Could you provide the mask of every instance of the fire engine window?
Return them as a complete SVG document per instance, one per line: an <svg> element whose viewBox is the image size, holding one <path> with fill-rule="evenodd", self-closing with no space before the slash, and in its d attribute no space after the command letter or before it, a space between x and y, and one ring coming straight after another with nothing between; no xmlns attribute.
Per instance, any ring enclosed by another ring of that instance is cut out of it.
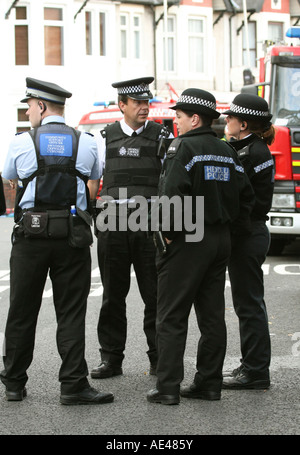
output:
<svg viewBox="0 0 300 455"><path fill-rule="evenodd" d="M15 28L14 33L15 31L15 65L28 65L29 63L28 35L27 9L28 7L15 7L15 14L16 21Z"/></svg>
<svg viewBox="0 0 300 455"><path fill-rule="evenodd" d="M64 65L63 40L63 12L62 8L44 8L44 18L45 22L44 27L44 38L45 60L46 65Z"/></svg>

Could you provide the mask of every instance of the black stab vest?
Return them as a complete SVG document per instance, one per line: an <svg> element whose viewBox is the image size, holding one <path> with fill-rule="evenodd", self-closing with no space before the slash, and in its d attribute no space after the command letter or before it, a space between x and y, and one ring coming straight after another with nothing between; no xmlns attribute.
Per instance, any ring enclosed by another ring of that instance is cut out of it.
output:
<svg viewBox="0 0 300 455"><path fill-rule="evenodd" d="M103 187L100 194L102 196L107 195L115 199L119 199L119 188L126 188L128 198L139 195L148 198L152 196L156 196L158 192L158 183L161 170L161 159L158 155L159 136L162 134L163 126L154 122L148 122L147 126L141 133L134 137L126 135L122 130L119 121L106 127L102 134L106 139L106 156L105 169L103 177Z"/></svg>
<svg viewBox="0 0 300 455"><path fill-rule="evenodd" d="M71 205L76 205L77 195L77 177L80 177L86 184L89 177L82 174L75 168L78 150L80 132L62 123L48 123L32 130L28 132L32 139L35 147L38 169L32 174L28 178L22 179L22 187L18 186L16 198L15 215L15 221L20 220L22 214L22 210L19 205L28 183L36 177L35 198L34 209L41 211L52 209L56 210L70 208ZM88 197L87 185L86 186L86 193Z"/></svg>

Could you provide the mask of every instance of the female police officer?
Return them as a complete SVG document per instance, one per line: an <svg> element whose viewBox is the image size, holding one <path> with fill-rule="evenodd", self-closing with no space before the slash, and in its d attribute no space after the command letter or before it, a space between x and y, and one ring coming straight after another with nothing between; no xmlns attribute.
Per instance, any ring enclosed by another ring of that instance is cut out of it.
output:
<svg viewBox="0 0 300 455"><path fill-rule="evenodd" d="M230 224L239 218L241 224L247 221L253 202L253 193L248 180L231 146L217 138L211 127L212 120L219 117L214 96L207 91L192 88L184 91L173 108L176 110L176 121L179 135L169 147L161 178L159 196L189 198L193 207L197 207L196 200L198 196L204 196L204 238L191 241L184 231L175 231L175 221L181 217L181 213L172 213L169 233L162 225L163 234L168 242L167 253L157 260L158 278L157 344L158 353L157 376L157 388L150 391L147 396L149 402L168 404L179 404L180 384L183 378L183 358L186 340L189 315L193 302L201 335L198 346L197 359L197 371L192 386L181 389L181 396L211 400L220 400L222 380L222 368L226 347L226 328L224 318L224 292L226 267L230 253ZM197 213L193 213L196 220Z"/></svg>
<svg viewBox="0 0 300 455"><path fill-rule="evenodd" d="M267 102L259 96L247 94L239 94L234 99L229 110L225 112L227 123L228 133L236 139L232 143L237 152L252 185L255 195L255 204L251 213L251 235L233 236L232 251L228 269L230 278L234 308L239 319L240 337L242 358L240 366L228 374L224 373L223 389L264 389L269 387L270 383L269 370L271 351L268 324L264 294L263 272L261 267L266 257L270 241L270 236L265 222L268 218L267 214L271 207L274 183L274 162L268 147L274 140L275 131L270 121L272 116L269 111Z"/></svg>

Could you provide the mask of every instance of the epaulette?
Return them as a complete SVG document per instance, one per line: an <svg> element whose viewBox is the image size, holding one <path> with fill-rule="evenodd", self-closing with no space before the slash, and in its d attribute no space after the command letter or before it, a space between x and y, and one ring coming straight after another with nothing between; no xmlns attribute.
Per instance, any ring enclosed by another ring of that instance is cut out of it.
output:
<svg viewBox="0 0 300 455"><path fill-rule="evenodd" d="M89 132L85 131L84 133L89 135L93 137L94 137L94 134L93 134Z"/></svg>
<svg viewBox="0 0 300 455"><path fill-rule="evenodd" d="M243 148L237 151L239 157L241 157L246 156L250 154L250 145L248 145Z"/></svg>
<svg viewBox="0 0 300 455"><path fill-rule="evenodd" d="M182 140L183 139L177 138L175 138L171 143L169 147L167 152L167 156L168 158L172 158L176 155Z"/></svg>

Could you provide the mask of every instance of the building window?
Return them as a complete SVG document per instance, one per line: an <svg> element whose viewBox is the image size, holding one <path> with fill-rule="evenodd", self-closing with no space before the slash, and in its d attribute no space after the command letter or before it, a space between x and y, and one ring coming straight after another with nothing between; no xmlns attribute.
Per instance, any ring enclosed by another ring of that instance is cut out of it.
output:
<svg viewBox="0 0 300 455"><path fill-rule="evenodd" d="M140 16L134 16L133 19L133 24L134 44L134 58L139 59L141 55L141 51L140 47L141 47L140 41L141 33Z"/></svg>
<svg viewBox="0 0 300 455"><path fill-rule="evenodd" d="M281 0L271 0L271 7L272 9L281 10Z"/></svg>
<svg viewBox="0 0 300 455"><path fill-rule="evenodd" d="M197 18L190 18L188 21L188 40L189 62L189 71L192 73L204 73L204 20Z"/></svg>
<svg viewBox="0 0 300 455"><path fill-rule="evenodd" d="M167 36L164 36L163 42L164 46L164 71L174 71L175 69L175 17L169 16L167 20ZM166 58L166 46L165 41L167 38L167 61ZM166 61L167 63L167 68L166 65Z"/></svg>
<svg viewBox="0 0 300 455"><path fill-rule="evenodd" d="M63 12L62 8L56 8L44 7L44 37L45 59L45 65L64 65L63 40Z"/></svg>
<svg viewBox="0 0 300 455"><path fill-rule="evenodd" d="M28 35L27 9L25 5L21 7L17 7L15 12L16 16L15 33L15 65L28 65L29 63Z"/></svg>
<svg viewBox="0 0 300 455"><path fill-rule="evenodd" d="M104 12L100 12L99 15L99 40L100 52L100 56L105 56L106 54L106 15Z"/></svg>
<svg viewBox="0 0 300 455"><path fill-rule="evenodd" d="M16 132L19 133L23 132L28 131L31 129L29 119L27 115L26 117L27 108L21 108L17 109L17 123Z"/></svg>
<svg viewBox="0 0 300 455"><path fill-rule="evenodd" d="M86 11L85 14L85 30L86 50L86 55L92 55L92 13L88 11Z"/></svg>
<svg viewBox="0 0 300 455"><path fill-rule="evenodd" d="M257 63L256 58L257 54L256 45L256 22L248 22L248 26L249 46L249 62L248 59L248 55L246 38L245 27L243 27L243 65L247 67L256 67Z"/></svg>
<svg viewBox="0 0 300 455"><path fill-rule="evenodd" d="M127 58L127 54L128 54L127 50L128 46L128 17L126 14L122 14L120 17L120 29L121 37L120 35L121 41L121 57L123 58Z"/></svg>
<svg viewBox="0 0 300 455"><path fill-rule="evenodd" d="M282 40L283 42L283 23L275 22L269 22L268 25L268 40L272 42L273 43L280 43Z"/></svg>

